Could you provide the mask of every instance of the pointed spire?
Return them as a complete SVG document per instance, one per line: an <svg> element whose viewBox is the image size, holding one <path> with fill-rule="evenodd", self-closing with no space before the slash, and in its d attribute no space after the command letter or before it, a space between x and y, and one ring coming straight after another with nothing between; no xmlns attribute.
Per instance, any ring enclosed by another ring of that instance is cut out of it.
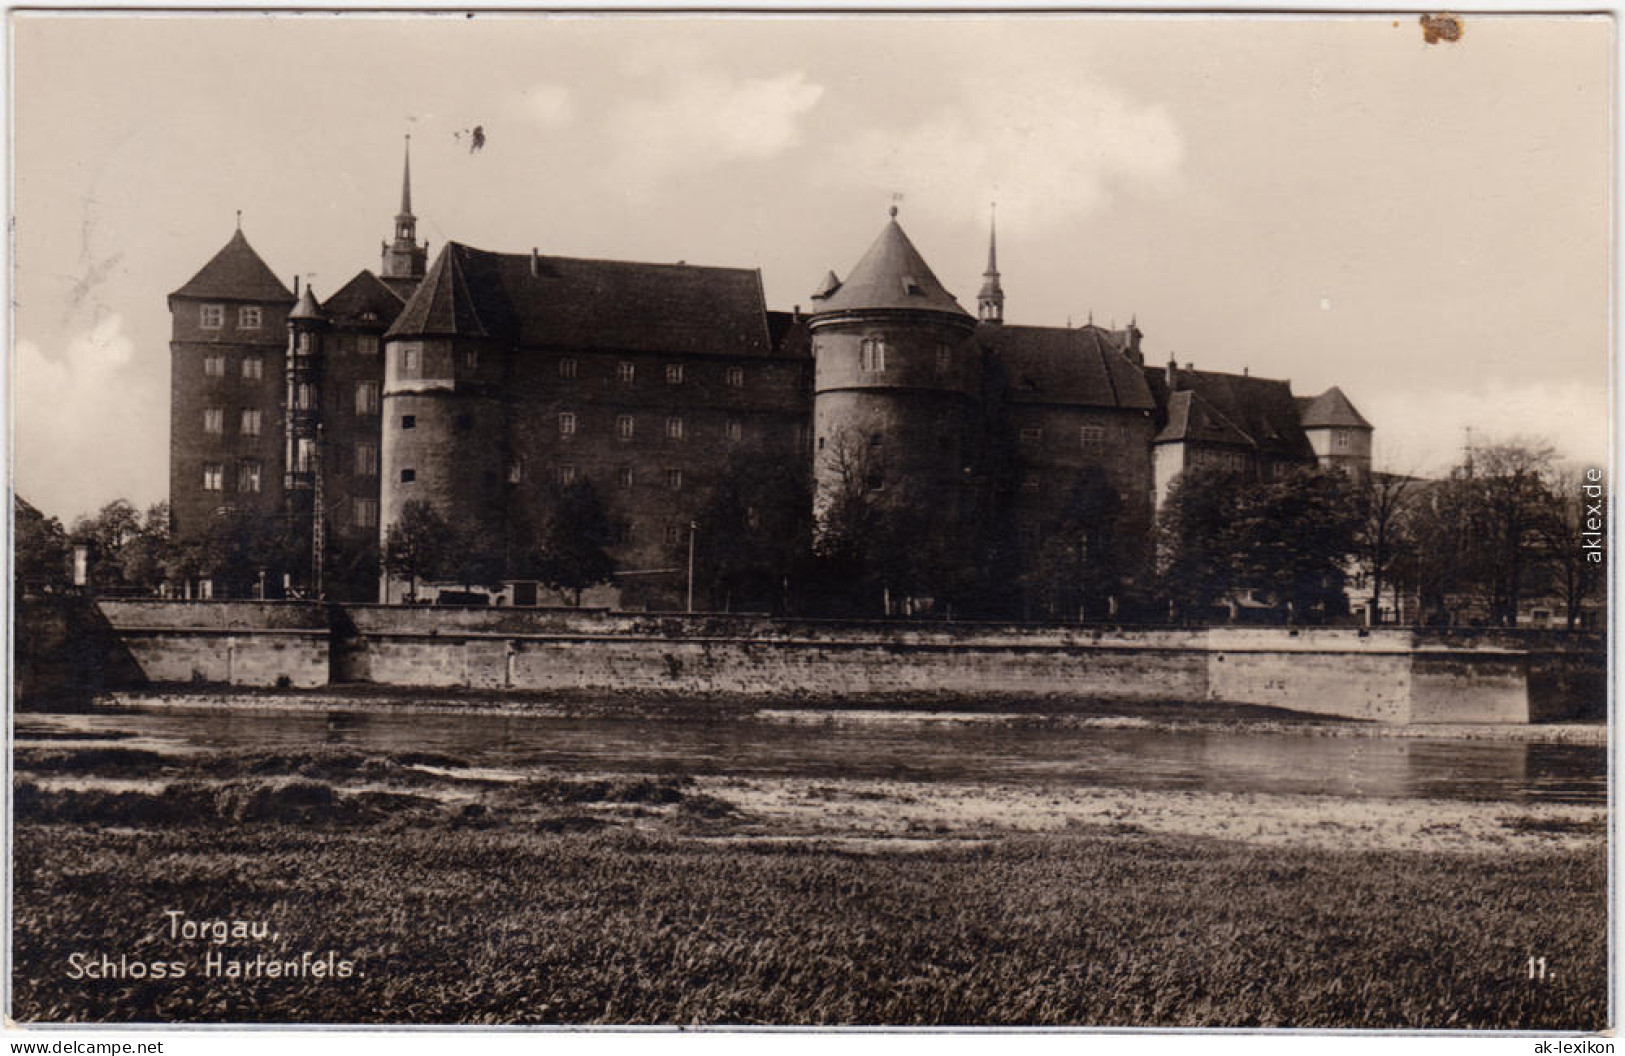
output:
<svg viewBox="0 0 1625 1056"><path fill-rule="evenodd" d="M416 239L416 217L412 214L410 172L410 133L405 136L402 186L400 212L394 217L394 239L383 246L382 277L393 279L421 279L424 275L427 262L427 245L418 246Z"/></svg>
<svg viewBox="0 0 1625 1056"><path fill-rule="evenodd" d="M984 281L978 296L978 316L983 322L1002 323L1004 310L1004 295L997 263L996 246L996 202L991 204L990 234L987 269L984 273Z"/></svg>
<svg viewBox="0 0 1625 1056"><path fill-rule="evenodd" d="M412 217L410 178L410 133L406 133L405 138L405 151L404 156L402 194L400 212L401 217Z"/></svg>

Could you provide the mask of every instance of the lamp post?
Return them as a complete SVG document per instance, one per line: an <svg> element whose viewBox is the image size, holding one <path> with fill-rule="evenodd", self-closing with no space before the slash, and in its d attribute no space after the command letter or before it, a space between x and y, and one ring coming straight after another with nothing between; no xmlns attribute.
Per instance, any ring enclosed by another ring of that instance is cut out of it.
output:
<svg viewBox="0 0 1625 1056"><path fill-rule="evenodd" d="M686 611L691 614L694 610L694 579L695 557L695 541L697 530L697 522L691 521L689 525L690 533L688 544L687 587L687 594Z"/></svg>

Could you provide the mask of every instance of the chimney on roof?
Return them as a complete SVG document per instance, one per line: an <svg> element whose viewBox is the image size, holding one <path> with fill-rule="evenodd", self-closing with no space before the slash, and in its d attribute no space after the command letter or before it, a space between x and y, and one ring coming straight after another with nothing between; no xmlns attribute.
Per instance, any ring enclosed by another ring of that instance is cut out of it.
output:
<svg viewBox="0 0 1625 1056"><path fill-rule="evenodd" d="M539 256L539 248L532 246L530 262L530 272L532 277L539 277L540 273Z"/></svg>
<svg viewBox="0 0 1625 1056"><path fill-rule="evenodd" d="M1185 368L1187 372L1194 372L1194 366L1193 362L1187 362Z"/></svg>
<svg viewBox="0 0 1625 1056"><path fill-rule="evenodd" d="M1249 370L1248 366L1244 365L1242 373L1242 376L1245 377L1249 376Z"/></svg>
<svg viewBox="0 0 1625 1056"><path fill-rule="evenodd" d="M1170 392L1177 390L1177 363L1170 352L1170 357L1165 369L1165 382Z"/></svg>
<svg viewBox="0 0 1625 1056"><path fill-rule="evenodd" d="M297 273L294 277L293 290L296 301L298 297L300 289L300 277Z"/></svg>
<svg viewBox="0 0 1625 1056"><path fill-rule="evenodd" d="M792 311L792 321L795 323L800 323L802 316L801 318L800 304L794 304Z"/></svg>

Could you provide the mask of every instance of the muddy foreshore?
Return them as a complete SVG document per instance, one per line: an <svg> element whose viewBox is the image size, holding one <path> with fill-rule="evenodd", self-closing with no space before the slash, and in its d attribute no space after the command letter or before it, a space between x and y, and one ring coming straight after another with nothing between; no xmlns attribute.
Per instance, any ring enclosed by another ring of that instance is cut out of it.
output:
<svg viewBox="0 0 1625 1056"><path fill-rule="evenodd" d="M1340 720L1257 706L1185 701L1143 702L941 694L826 700L656 693L496 693L484 690L355 686L333 691L184 686L106 693L64 708L59 702L21 703L19 711L177 709L273 712L396 712L532 715L541 718L609 718L714 721L730 718L790 724L899 724L1043 726L1061 729L1126 728L1239 732L1317 737L1450 740L1504 743L1608 746L1610 726L1601 722L1530 724L1436 724L1392 725L1354 720Z"/></svg>

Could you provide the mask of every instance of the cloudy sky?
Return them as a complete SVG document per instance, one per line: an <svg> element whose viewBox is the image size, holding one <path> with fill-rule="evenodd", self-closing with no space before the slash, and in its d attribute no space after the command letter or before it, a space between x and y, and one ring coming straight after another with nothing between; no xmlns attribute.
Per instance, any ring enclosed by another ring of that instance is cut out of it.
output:
<svg viewBox="0 0 1625 1056"><path fill-rule="evenodd" d="M1440 470L1457 456L1464 437L1545 437L1573 460L1601 460L1608 442L1609 26L1604 19L1471 18L1458 42L1427 45L1413 18L995 16L715 17L15 16L14 481L20 494L66 521L120 496L144 505L167 495L168 319L165 299L229 239L239 208L249 241L285 280L305 274L324 295L377 259L397 203L403 133L413 134L414 206L432 253L449 238L492 250L760 267L772 308L802 305L827 268L845 274L877 233L897 192L905 228L961 303L973 304L985 258L989 202L996 199L1009 320L1044 325L1140 321L1149 358L1286 378L1301 395L1339 384L1376 426L1378 463L1409 472ZM473 126L488 135L482 152L467 149Z"/></svg>

